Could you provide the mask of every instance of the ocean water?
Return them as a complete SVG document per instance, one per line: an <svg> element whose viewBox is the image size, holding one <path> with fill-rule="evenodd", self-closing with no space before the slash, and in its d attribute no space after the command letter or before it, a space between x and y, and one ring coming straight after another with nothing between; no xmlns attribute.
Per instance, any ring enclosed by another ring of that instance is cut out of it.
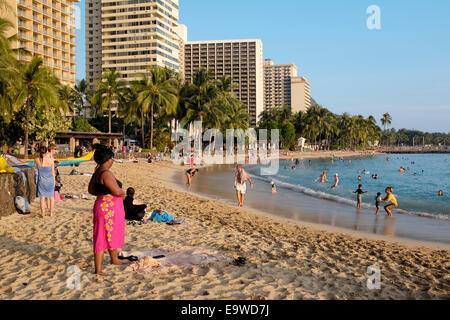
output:
<svg viewBox="0 0 450 320"><path fill-rule="evenodd" d="M450 244L450 155L428 154L396 155L389 155L391 161L386 161L386 155L377 155L372 157L336 159L331 163L330 159L299 160L296 170L291 169L292 161L281 161L278 173L273 176L261 176L261 167L254 165L244 166L255 184L254 188L247 187L244 206L253 208L275 216L290 220L329 225L362 232ZM235 166L231 165L221 165L200 168L200 172L194 177L191 191L233 205L237 205L234 183ZM400 208L393 210L393 217L388 217L382 206L378 216L375 215L375 198L377 191L384 195L384 189L388 186L392 186ZM360 183L368 193L363 195L363 206L359 211L356 207L356 195L352 193ZM328 172L327 176L329 183L313 182L324 170ZM186 174L178 174L173 180L184 187L186 183ZM338 173L340 180L338 188L332 189L334 173ZM277 184L278 192L272 195L270 183L272 180ZM404 173L397 172L401 166L407 169ZM375 180L370 177L376 172L379 178ZM438 197L438 190L443 190L444 196ZM362 176L362 182L357 180L358 175ZM368 174L361 174L365 168Z"/></svg>
<svg viewBox="0 0 450 320"><path fill-rule="evenodd" d="M450 154L393 154L391 155L378 155L370 157L345 158L342 162L338 157L333 160L327 159L298 159L298 165L296 160L280 161L279 172L273 176L261 176L259 167L248 167L247 171L259 180L268 182L273 181L280 187L286 188L315 197L343 203L352 206L356 206L356 194L351 193L361 184L368 193L363 195L363 207L370 209L375 209L375 199L377 192L381 192L384 199L385 195L384 189L389 186L394 187L394 193L399 204L397 212L406 214L410 214L446 220L450 220ZM324 170L327 171L328 183L314 182ZM338 188L332 188L335 172L339 178ZM444 196L438 196L438 190L443 190ZM398 172L400 167L406 168L405 172ZM378 179L372 179L372 174L378 174ZM361 175L361 182L357 179ZM292 170L294 164L296 169ZM387 156L390 160L386 161Z"/></svg>

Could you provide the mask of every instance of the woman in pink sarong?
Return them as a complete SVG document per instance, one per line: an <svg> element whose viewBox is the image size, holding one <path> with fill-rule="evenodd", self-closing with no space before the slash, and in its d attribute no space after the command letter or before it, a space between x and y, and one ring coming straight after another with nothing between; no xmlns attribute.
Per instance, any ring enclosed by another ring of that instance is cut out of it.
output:
<svg viewBox="0 0 450 320"><path fill-rule="evenodd" d="M113 174L110 170L114 162L114 154L111 149L103 145L94 145L95 152L94 157L97 167L93 175L89 184L89 193L97 197L93 210L93 240L95 267L95 274L102 274L102 266L104 251L108 249L111 259L111 263L115 265L121 265L117 255L117 249L123 248L125 232L125 214L123 200L125 197L120 181L116 180Z"/></svg>

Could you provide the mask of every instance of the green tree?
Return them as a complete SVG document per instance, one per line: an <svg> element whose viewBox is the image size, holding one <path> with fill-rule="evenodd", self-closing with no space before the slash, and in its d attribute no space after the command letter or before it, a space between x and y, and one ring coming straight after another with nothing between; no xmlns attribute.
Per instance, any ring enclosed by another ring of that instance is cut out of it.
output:
<svg viewBox="0 0 450 320"><path fill-rule="evenodd" d="M92 99L93 104L97 106L101 106L102 110L108 109L108 133L111 133L111 128L112 110L114 104L119 108L125 103L124 98L124 93L126 89L126 82L121 79L121 75L114 69L107 69L102 76L102 81L97 81L97 90Z"/></svg>
<svg viewBox="0 0 450 320"><path fill-rule="evenodd" d="M153 149L153 136L154 116L161 108L165 109L167 113L171 113L176 114L176 111L178 99L177 87L174 79L168 71L157 67L151 69L149 75L142 75L142 80L137 83L136 86L138 94L137 101L141 106L144 114L150 112L150 149ZM145 136L144 132L141 133Z"/></svg>
<svg viewBox="0 0 450 320"><path fill-rule="evenodd" d="M380 120L383 126L384 126L384 130L392 124L392 118L390 114L389 113L385 113Z"/></svg>
<svg viewBox="0 0 450 320"><path fill-rule="evenodd" d="M32 110L38 110L42 111L49 110L56 112L68 111L64 107L59 98L59 92L60 84L58 80L49 69L43 66L42 58L38 57L33 57L31 62L20 64L18 69L13 71L16 75L16 86L13 94L15 109L17 111L23 110L25 114L24 129L25 133L24 146L27 153L29 142L31 115Z"/></svg>

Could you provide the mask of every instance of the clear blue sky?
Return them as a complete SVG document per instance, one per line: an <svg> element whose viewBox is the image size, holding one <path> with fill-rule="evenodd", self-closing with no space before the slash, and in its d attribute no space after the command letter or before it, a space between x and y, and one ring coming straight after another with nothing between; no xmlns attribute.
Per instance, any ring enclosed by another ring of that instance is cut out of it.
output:
<svg viewBox="0 0 450 320"><path fill-rule="evenodd" d="M180 22L188 26L188 37L189 41L200 40L258 38L263 41L264 57L273 59L275 63L281 64L293 62L298 66L300 75L309 78L312 97L320 104L336 113L348 112L352 114L372 115L378 120L387 111L393 116L393 128L399 129L403 127L433 132L438 131L450 132L450 0L423 1L419 0L314 0L281 0L277 1L261 0L180 0ZM77 61L77 80L85 76L84 55L84 17L82 19L82 29L78 30ZM372 4L381 8L381 30L369 30L365 24L369 16L365 11ZM84 15L84 1L79 4Z"/></svg>

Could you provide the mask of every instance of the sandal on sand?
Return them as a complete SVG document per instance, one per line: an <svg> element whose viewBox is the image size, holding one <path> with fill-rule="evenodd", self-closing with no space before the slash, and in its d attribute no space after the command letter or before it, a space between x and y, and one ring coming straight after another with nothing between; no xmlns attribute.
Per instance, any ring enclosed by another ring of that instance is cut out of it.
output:
<svg viewBox="0 0 450 320"><path fill-rule="evenodd" d="M126 257L122 256L118 256L118 259L121 260L128 260L132 262L137 261L140 259L136 256L132 256Z"/></svg>
<svg viewBox="0 0 450 320"><path fill-rule="evenodd" d="M233 260L233 263L238 266L242 266L245 265L247 259L243 257L238 257L238 258Z"/></svg>

